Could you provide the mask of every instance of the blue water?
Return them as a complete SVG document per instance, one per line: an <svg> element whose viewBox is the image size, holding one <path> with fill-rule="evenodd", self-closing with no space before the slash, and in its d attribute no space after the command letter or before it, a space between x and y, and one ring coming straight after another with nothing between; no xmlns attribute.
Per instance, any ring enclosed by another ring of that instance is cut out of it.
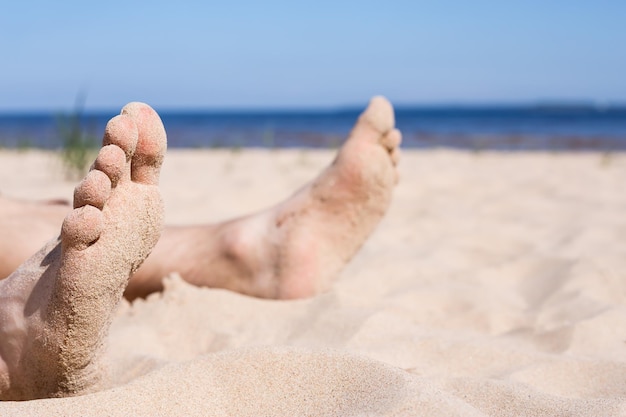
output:
<svg viewBox="0 0 626 417"><path fill-rule="evenodd" d="M403 147L410 148L452 147L465 149L536 150L588 149L595 150L626 150L626 107L601 108L581 106L537 106L533 107L478 107L396 108L396 125L403 133ZM159 111L168 133L168 145L173 148L220 147L306 147L321 148L334 147L341 143L350 130L361 109L348 109L336 111L315 111L201 112ZM69 124L70 118L53 114L0 114L0 146L7 147L35 146L45 148L59 148L62 143L61 126ZM85 113L79 118L80 129L85 133L99 139L106 123L115 113Z"/></svg>

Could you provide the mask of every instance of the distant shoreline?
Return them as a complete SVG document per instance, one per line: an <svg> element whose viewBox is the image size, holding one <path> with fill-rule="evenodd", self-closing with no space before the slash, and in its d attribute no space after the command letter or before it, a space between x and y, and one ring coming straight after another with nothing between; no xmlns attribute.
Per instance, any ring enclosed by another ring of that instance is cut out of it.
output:
<svg viewBox="0 0 626 417"><path fill-rule="evenodd" d="M396 111L396 125L403 132L405 148L433 148L442 147L475 150L626 150L626 107L606 107L575 105L538 105L523 107L514 106L492 107L429 107L411 108L399 107ZM165 111L160 114L168 132L169 146L175 148L245 148L250 147L273 148L334 148L343 142L359 113L357 108L331 111ZM85 134L97 141L106 123L115 113L103 112L93 113L87 112L79 115L60 115L51 113L21 114L0 113L0 146L10 148L34 147L48 149L60 148L62 144L62 127L76 126Z"/></svg>

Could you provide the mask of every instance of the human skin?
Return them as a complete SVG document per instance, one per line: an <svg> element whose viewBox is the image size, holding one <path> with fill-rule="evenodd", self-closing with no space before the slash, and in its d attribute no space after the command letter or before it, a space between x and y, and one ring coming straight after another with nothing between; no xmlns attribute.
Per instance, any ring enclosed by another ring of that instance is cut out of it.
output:
<svg viewBox="0 0 626 417"><path fill-rule="evenodd" d="M163 204L158 187L159 174L166 147L165 131L158 115L147 104L131 103L107 124L102 147L92 169L75 189L73 207L63 221L59 238L51 240L0 283L0 400L20 400L77 395L107 386L107 375L103 360L108 329L131 275L145 259L158 240L163 224Z"/></svg>
<svg viewBox="0 0 626 417"><path fill-rule="evenodd" d="M380 221L389 206L397 176L396 166L399 160L401 135L395 127L392 105L383 97L375 97L357 121L352 131L332 163L315 178L287 199L261 212L217 224L166 227L152 253L130 280L124 296L131 300L163 289L162 278L173 272L179 273L187 282L200 286L227 289L262 298L286 299L308 297L327 290L334 279L367 239ZM49 238L58 233L58 227L69 207L56 203L20 201L0 197L0 228L6 232L0 239L0 277L8 275Z"/></svg>

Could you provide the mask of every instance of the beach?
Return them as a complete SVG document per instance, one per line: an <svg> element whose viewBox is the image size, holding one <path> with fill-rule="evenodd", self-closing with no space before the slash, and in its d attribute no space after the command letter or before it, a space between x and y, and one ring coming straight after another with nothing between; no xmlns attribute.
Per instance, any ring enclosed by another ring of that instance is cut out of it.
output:
<svg viewBox="0 0 626 417"><path fill-rule="evenodd" d="M107 359L112 379L111 388L79 397L0 403L0 416L156 416L160 415L237 416L376 416L626 416L626 169L626 154L591 152L506 152L435 150L405 150L399 165L400 178L390 209L376 231L338 277L330 291L308 299L283 301L257 299L224 290L193 287L174 274L166 278L165 291L131 303L123 302L110 331ZM321 171L334 158L331 150L292 149L168 150L160 179L168 225L216 222L260 210L281 201ZM75 182L65 179L56 153L35 150L1 150L0 155L0 194L25 199L71 198Z"/></svg>

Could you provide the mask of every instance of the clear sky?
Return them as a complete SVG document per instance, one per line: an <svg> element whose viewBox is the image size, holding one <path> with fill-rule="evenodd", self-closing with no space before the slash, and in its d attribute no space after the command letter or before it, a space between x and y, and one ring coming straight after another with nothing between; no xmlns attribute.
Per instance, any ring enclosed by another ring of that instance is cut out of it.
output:
<svg viewBox="0 0 626 417"><path fill-rule="evenodd" d="M626 1L531 0L507 1L460 0L354 1L260 1L256 0L228 1L65 1L24 0L4 2L0 9L0 110L70 110L79 91L85 92L87 109L117 109L130 100L142 100L158 108L257 108L328 107L365 104L371 95L384 94L396 104L449 104L522 103L544 101L626 102Z"/></svg>

